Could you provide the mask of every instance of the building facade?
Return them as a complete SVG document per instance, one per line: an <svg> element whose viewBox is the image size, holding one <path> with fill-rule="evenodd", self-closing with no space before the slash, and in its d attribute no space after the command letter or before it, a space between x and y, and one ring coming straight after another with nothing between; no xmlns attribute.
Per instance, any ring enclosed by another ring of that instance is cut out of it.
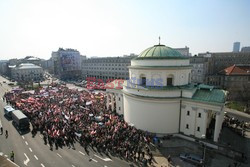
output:
<svg viewBox="0 0 250 167"><path fill-rule="evenodd" d="M250 46L246 46L248 47L243 47L241 48L241 52L250 52Z"/></svg>
<svg viewBox="0 0 250 167"><path fill-rule="evenodd" d="M81 63L82 59L79 51L78 51L74 49L67 49L59 48L58 51L54 52L52 52L52 56L51 58L53 69L53 73L59 78L63 80L66 80L77 79L81 78Z"/></svg>
<svg viewBox="0 0 250 167"><path fill-rule="evenodd" d="M18 82L25 82L30 81L39 82L43 80L43 71L42 67L29 63L22 63L24 64L19 64L19 65L11 69L11 73L12 79Z"/></svg>
<svg viewBox="0 0 250 167"><path fill-rule="evenodd" d="M193 66L191 74L191 81L194 83L203 83L216 86L220 86L222 81L221 82L221 78L218 74L220 71L225 69L226 68L235 64L250 64L250 52L240 52L236 53L230 52L212 53L206 52L208 53L201 53L196 56L190 57L190 62Z"/></svg>
<svg viewBox="0 0 250 167"><path fill-rule="evenodd" d="M6 75L7 73L8 61L6 60L1 60L0 63L0 74L2 75Z"/></svg>
<svg viewBox="0 0 250 167"><path fill-rule="evenodd" d="M111 79L127 79L129 75L128 68L126 67L130 66L130 60L136 57L136 55L131 55L129 56L119 57L115 57L93 58L87 59L82 61L82 74L85 80L86 79L89 77L93 77L97 79L97 80L100 79L103 81L105 81Z"/></svg>
<svg viewBox="0 0 250 167"><path fill-rule="evenodd" d="M197 84L205 83L206 79L206 76L208 72L208 59L210 58L204 55L198 55L200 56L196 56L190 57L190 64L193 66L191 72L191 82L194 83L199 83Z"/></svg>
<svg viewBox="0 0 250 167"><path fill-rule="evenodd" d="M176 134L180 133L186 135L198 138L210 138L216 142L219 140L219 136L222 125L224 114L225 91L210 86L201 84L197 86L191 83L191 74L192 66L189 61L189 57L183 56L178 52L171 48L163 45L156 45L145 50L136 58L131 60L131 66L129 66L129 79L123 82L122 92L120 89L112 89L117 82L115 81L106 85L114 84L107 91L107 107L117 111L118 114L123 114L125 121L137 128L160 135L172 134ZM118 100L118 105L115 104Z"/></svg>
<svg viewBox="0 0 250 167"><path fill-rule="evenodd" d="M215 74L224 69L235 64L245 64L250 63L250 52L240 52L236 53L230 52L223 52L219 53L209 53L211 54L211 58L209 60L208 74L211 75Z"/></svg>
<svg viewBox="0 0 250 167"><path fill-rule="evenodd" d="M235 64L235 65L228 67L221 71L219 73L218 77L220 81L220 87L229 91L229 92L228 96L229 100L239 100L248 101L250 98L250 64Z"/></svg>
<svg viewBox="0 0 250 167"><path fill-rule="evenodd" d="M234 42L233 45L233 52L239 52L240 50L240 42Z"/></svg>
<svg viewBox="0 0 250 167"><path fill-rule="evenodd" d="M172 48L175 50L179 52L184 56L191 56L191 54L189 52L189 47L185 46L184 48Z"/></svg>
<svg viewBox="0 0 250 167"><path fill-rule="evenodd" d="M131 60L137 57L139 55L132 54L121 57L108 57L100 58L102 57L90 58L82 61L82 74L84 78L85 79L89 77L92 77L96 79L96 80L100 79L104 81L104 82L110 79L125 79L129 78L129 69L126 67L130 66L130 64ZM174 50L178 51L181 55L189 57L190 55L188 46L184 48L174 48Z"/></svg>

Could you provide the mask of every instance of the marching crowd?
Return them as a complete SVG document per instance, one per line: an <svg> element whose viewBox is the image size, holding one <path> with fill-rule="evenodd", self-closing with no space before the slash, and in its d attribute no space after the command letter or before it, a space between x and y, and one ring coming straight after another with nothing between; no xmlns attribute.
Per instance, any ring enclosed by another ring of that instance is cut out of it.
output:
<svg viewBox="0 0 250 167"><path fill-rule="evenodd" d="M18 90L5 93L4 100L15 108L21 110L30 119L32 126L32 133L34 137L39 130L43 135L44 144L49 144L51 149L66 146L74 149L74 143L78 141L83 146L87 152L90 147L94 150L115 155L124 157L132 161L142 161L147 160L150 165L153 159L152 153L150 150L149 145L152 140L152 136L143 131L139 130L134 127L129 125L124 121L122 116L116 114L106 107L105 94L100 92L95 92L79 91L74 89L70 89L65 86L57 84L55 84L33 92L25 92L22 90ZM147 154L148 159L145 158Z"/></svg>

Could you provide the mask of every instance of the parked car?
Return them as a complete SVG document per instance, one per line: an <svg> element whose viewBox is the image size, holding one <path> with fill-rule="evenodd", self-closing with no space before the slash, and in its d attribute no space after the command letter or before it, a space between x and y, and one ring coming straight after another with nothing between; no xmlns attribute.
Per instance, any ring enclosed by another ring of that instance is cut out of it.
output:
<svg viewBox="0 0 250 167"><path fill-rule="evenodd" d="M203 160L201 156L193 154L187 153L183 153L182 155L181 153L179 157L183 160L199 166L202 166L203 164Z"/></svg>
<svg viewBox="0 0 250 167"><path fill-rule="evenodd" d="M4 107L4 111L5 115L9 118L13 118L12 117L11 115L12 111L16 110L14 109L10 106L6 106Z"/></svg>

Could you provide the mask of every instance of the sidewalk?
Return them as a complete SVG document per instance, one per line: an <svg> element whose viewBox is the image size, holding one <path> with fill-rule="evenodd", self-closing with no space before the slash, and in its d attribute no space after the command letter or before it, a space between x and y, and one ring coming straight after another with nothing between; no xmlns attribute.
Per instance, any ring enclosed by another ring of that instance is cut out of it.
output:
<svg viewBox="0 0 250 167"><path fill-rule="evenodd" d="M156 161L153 161L153 165L151 166L160 167L173 167L168 161L165 157L161 156L154 156L154 160Z"/></svg>
<svg viewBox="0 0 250 167"><path fill-rule="evenodd" d="M20 167L18 165L6 158L1 155L0 156L0 167Z"/></svg>
<svg viewBox="0 0 250 167"><path fill-rule="evenodd" d="M152 151L153 155L153 162L151 166L154 167L172 167L174 166L170 164L167 159L162 153L156 146L153 146L154 151L153 149ZM148 158L147 154L146 157L147 158Z"/></svg>
<svg viewBox="0 0 250 167"><path fill-rule="evenodd" d="M230 114L236 115L247 119L249 122L250 120L250 115L246 113L238 111L233 109L225 108L225 112L229 113Z"/></svg>

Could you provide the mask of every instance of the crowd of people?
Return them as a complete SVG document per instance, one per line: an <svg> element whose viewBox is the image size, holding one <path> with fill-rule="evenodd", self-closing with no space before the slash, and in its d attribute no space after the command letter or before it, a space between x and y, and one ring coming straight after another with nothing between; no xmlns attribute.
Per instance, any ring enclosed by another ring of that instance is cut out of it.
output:
<svg viewBox="0 0 250 167"><path fill-rule="evenodd" d="M125 122L122 116L118 115L106 107L106 102L105 93L101 92L97 92L79 91L75 89L70 89L65 86L58 84L52 85L33 92L25 92L19 89L4 94L4 100L15 108L21 110L29 119L32 125L32 133L34 137L39 130L43 135L44 144L49 144L51 150L66 146L74 149L75 142L79 142L87 152L91 148L95 151L103 152L109 154L120 156L132 161L144 161L147 154L149 164L152 163L153 156L151 151L149 145L152 140L152 136L144 131L139 130Z"/></svg>

